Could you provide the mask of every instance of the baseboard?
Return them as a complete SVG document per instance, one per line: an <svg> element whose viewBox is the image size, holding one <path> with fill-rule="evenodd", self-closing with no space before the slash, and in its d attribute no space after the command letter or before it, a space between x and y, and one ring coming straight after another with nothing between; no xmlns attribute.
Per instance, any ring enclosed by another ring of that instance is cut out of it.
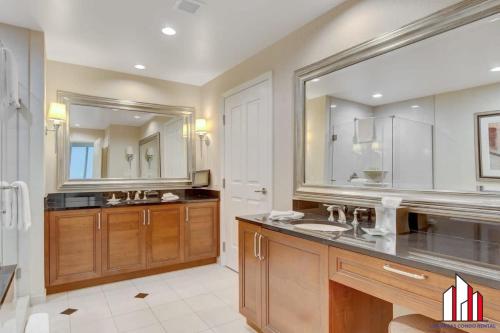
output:
<svg viewBox="0 0 500 333"><path fill-rule="evenodd" d="M126 280L173 271L205 265L212 264L217 262L217 257L204 259L189 262L171 265L163 267L153 268L139 271L113 275L92 279L64 284L53 286L46 286L47 295L61 292L90 287L103 284Z"/></svg>

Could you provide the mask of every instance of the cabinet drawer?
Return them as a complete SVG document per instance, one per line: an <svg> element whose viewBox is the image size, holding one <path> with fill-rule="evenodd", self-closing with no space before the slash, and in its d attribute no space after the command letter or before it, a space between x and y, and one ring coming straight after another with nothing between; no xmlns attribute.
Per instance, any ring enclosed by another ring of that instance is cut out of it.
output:
<svg viewBox="0 0 500 333"><path fill-rule="evenodd" d="M387 301L405 306L437 320L442 320L442 295L449 287L455 284L454 278L399 264L389 261L371 257L353 252L330 247L329 252L329 275L330 279ZM471 284L475 291L480 291L484 298L484 316L491 320L500 321L500 291L475 284Z"/></svg>

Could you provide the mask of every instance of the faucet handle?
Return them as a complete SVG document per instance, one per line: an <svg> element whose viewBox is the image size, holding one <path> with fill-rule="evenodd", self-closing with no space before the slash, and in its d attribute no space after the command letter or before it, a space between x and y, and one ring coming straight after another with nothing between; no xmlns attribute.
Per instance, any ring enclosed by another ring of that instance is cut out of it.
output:
<svg viewBox="0 0 500 333"><path fill-rule="evenodd" d="M352 224L353 226L357 226L359 224L358 217L358 213L361 212L366 212L369 210L365 208L357 207L359 208L355 208L353 213L354 217Z"/></svg>
<svg viewBox="0 0 500 333"><path fill-rule="evenodd" d="M341 210L343 213L343 206L334 204L330 205L331 204L323 204L323 205L330 214L328 218L328 221L331 222L335 222L334 216L333 213L335 209L337 209L339 213L339 221L340 223L342 218L341 215Z"/></svg>

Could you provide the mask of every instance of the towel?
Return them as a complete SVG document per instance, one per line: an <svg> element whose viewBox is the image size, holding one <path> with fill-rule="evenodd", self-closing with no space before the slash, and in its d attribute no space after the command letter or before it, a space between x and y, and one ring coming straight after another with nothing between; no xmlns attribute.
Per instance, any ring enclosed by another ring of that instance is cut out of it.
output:
<svg viewBox="0 0 500 333"><path fill-rule="evenodd" d="M304 213L292 211L271 211L271 212L268 217L268 219L273 220L283 221L286 220L295 220L300 219L304 217Z"/></svg>
<svg viewBox="0 0 500 333"><path fill-rule="evenodd" d="M12 192L15 190L9 189L2 189L0 192L1 200L1 204L0 209L2 212L1 216L3 225L7 229L12 229L14 226L14 221L12 217ZM4 187L8 187L10 183L3 181L0 182L0 186Z"/></svg>
<svg viewBox="0 0 500 333"><path fill-rule="evenodd" d="M2 47L0 50L0 99L0 103L3 107L7 106L10 107L12 106L18 108L20 107L19 100L19 83L17 67L17 63L13 54L8 48Z"/></svg>
<svg viewBox="0 0 500 333"><path fill-rule="evenodd" d="M164 201L174 201L179 200L179 196L176 195L172 193L164 193L162 196L161 200Z"/></svg>
<svg viewBox="0 0 500 333"><path fill-rule="evenodd" d="M21 230L28 230L31 226L32 223L31 218L31 208L29 196L29 191L28 187L26 183L22 181L15 181L10 185L17 187L17 191L13 191L17 194L16 199L17 217L18 217L17 221L18 229Z"/></svg>
<svg viewBox="0 0 500 333"><path fill-rule="evenodd" d="M358 119L356 122L357 127L356 130L356 143L366 143L373 142L375 138L375 123L374 118L365 118L363 119Z"/></svg>

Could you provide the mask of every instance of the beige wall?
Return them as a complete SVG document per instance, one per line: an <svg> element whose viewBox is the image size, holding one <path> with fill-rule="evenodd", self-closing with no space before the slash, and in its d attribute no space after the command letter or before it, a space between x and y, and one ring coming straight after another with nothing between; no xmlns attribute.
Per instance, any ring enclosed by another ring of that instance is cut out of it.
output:
<svg viewBox="0 0 500 333"><path fill-rule="evenodd" d="M293 184L293 72L297 69L379 35L393 30L456 2L456 0L366 0L364 1L349 1L313 21L211 81L202 87L202 111L208 119L212 143L209 148L208 160L204 161L214 172L213 179L217 186L220 182L219 135L219 112L223 93L267 71L273 71L274 114L274 207L278 209L291 208Z"/></svg>
<svg viewBox="0 0 500 333"><path fill-rule="evenodd" d="M327 111L329 108L329 97L324 96L306 100L306 118L305 168L305 178L307 183L312 184L323 184L325 183L326 145L325 137L326 137L329 118Z"/></svg>
<svg viewBox="0 0 500 333"><path fill-rule="evenodd" d="M200 96L201 88L196 86L138 76L93 68L57 62L47 60L46 89L46 104L56 101L57 90L62 90L77 93L96 96L170 105L195 107L198 111L200 107ZM51 132L46 138L45 149L46 180L45 193L56 192L56 157L54 151L54 136Z"/></svg>

